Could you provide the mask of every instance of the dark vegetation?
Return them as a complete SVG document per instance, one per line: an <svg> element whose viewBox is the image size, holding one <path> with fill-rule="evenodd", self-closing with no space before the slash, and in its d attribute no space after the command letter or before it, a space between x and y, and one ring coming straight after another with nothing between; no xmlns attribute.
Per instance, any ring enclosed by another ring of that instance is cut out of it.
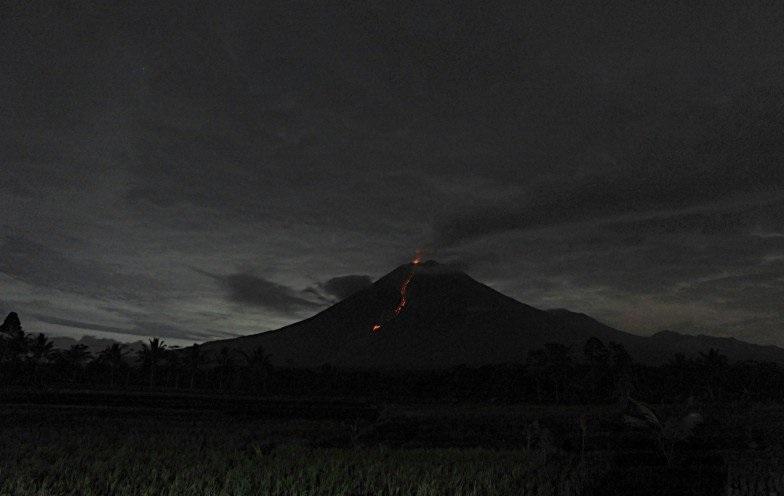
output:
<svg viewBox="0 0 784 496"><path fill-rule="evenodd" d="M80 494L111 495L350 495L583 495L592 481L607 471L601 455L577 464L573 455L546 445L529 449L473 446L464 448L429 446L425 441L402 444L394 441L364 440L362 435L373 430L373 423L325 420L273 419L256 415L228 415L214 412L174 410L102 410L45 406L0 406L0 493L19 496ZM426 415L428 425L449 422L452 416L429 412L398 411L395 416ZM501 424L491 416L486 422Z"/></svg>
<svg viewBox="0 0 784 496"><path fill-rule="evenodd" d="M712 349L695 357L676 355L665 365L653 366L634 363L621 344L590 338L580 351L553 342L521 359L520 363L477 367L459 366L444 370L396 372L364 370L345 370L326 365L315 369L275 368L261 347L247 352L236 352L225 348L211 355L204 354L198 344L184 349L167 346L163 340L154 337L136 353L130 354L122 344L113 344L94 356L84 345L74 345L65 350L56 350L44 334L31 335L25 332L16 314L11 313L0 327L0 370L5 388L44 389L56 388L106 390L189 391L254 395L277 395L363 398L367 399L433 401L488 401L510 403L562 404L611 404L628 395L650 403L682 402L691 397L703 401L776 401L784 399L784 369L779 364L753 361L729 363L726 357Z"/></svg>
<svg viewBox="0 0 784 496"><path fill-rule="evenodd" d="M662 366L649 366L633 362L622 346L592 338L579 351L554 343L532 352L518 364L413 372L350 371L327 366L315 369L275 368L261 347L243 354L224 350L207 357L198 345L183 349L168 347L161 339L152 339L136 354L117 343L94 355L81 345L57 351L45 336L26 334L16 314L10 314L0 328L0 416L4 427L0 428L0 494L349 494L521 494L581 494L757 494L750 487L768 490L784 483L776 465L758 461L784 458L784 415L780 406L784 390L784 371L777 363L731 362L713 350L694 357L677 356ZM705 422L684 427L684 419L696 411ZM652 404L653 420L645 418L637 400Z"/></svg>

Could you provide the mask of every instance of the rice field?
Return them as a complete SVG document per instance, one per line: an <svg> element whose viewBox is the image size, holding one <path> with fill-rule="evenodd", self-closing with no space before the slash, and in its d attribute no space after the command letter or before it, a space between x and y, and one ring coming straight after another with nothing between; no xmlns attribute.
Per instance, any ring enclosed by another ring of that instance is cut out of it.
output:
<svg viewBox="0 0 784 496"><path fill-rule="evenodd" d="M154 416L130 410L121 415L60 409L5 412L0 429L0 494L5 495L315 495L579 495L604 469L601 463L579 462L576 456L546 448L507 450L475 448L429 448L407 449L373 446L350 445L350 435L356 426L319 421L286 421L244 418L227 423L225 418L185 412ZM329 446L349 443L341 447Z"/></svg>
<svg viewBox="0 0 784 496"><path fill-rule="evenodd" d="M4 462L1 493L11 495L58 495L73 494L96 495L251 495L258 494L281 495L504 495L508 494L559 495L582 494L589 474L565 464L545 463L538 454L521 452L490 452L479 450L414 450L410 451L371 449L358 450L285 448L266 453L251 450L242 452L196 451L189 453L156 446L153 451L142 454L134 449L107 445L105 449L85 456L51 448L25 452L22 463Z"/></svg>
<svg viewBox="0 0 784 496"><path fill-rule="evenodd" d="M577 408L510 407L398 408L374 421L360 418L298 418L173 408L22 405L0 407L0 495L328 495L332 496L433 495L566 495L605 496L613 494L729 494L733 495L784 494L781 410L776 406L724 415L689 445L683 443L674 463L666 467L661 454L631 433L609 432L599 421L588 432L585 452L579 448L579 432L571 428ZM549 419L550 431L534 419ZM598 418L604 410L593 409ZM749 430L744 435L738 423Z"/></svg>

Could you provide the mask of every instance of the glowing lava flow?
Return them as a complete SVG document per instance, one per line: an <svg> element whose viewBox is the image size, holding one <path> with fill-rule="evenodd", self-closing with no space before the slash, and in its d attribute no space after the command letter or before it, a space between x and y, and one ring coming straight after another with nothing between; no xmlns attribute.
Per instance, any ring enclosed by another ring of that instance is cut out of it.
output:
<svg viewBox="0 0 784 496"><path fill-rule="evenodd" d="M402 284L400 290L400 300L397 306L394 311L394 315L397 316L400 314L406 305L408 300L407 294L409 285L413 277L414 273L413 268Z"/></svg>
<svg viewBox="0 0 784 496"><path fill-rule="evenodd" d="M412 268L411 270L404 280L400 288L400 300L393 312L393 318L397 317L404 309L408 301L408 289L414 275L414 270L421 262L421 255L418 250L414 258L411 262ZM374 333L380 331L383 324L377 323L372 326L372 330Z"/></svg>

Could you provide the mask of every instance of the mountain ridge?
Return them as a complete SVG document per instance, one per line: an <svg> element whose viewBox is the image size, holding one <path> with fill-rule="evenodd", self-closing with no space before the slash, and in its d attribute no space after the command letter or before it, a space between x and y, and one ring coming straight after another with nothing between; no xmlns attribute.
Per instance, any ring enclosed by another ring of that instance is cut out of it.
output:
<svg viewBox="0 0 784 496"><path fill-rule="evenodd" d="M676 353L692 355L715 348L733 361L757 359L784 363L784 349L722 338L689 336L676 333L645 337L615 329L587 315L563 309L542 310L521 302L479 282L453 267L430 261L400 265L374 282L370 287L353 294L311 317L278 329L241 337L204 343L203 349L209 353L224 347L246 351L259 346L264 347L274 364L304 367L316 367L327 364L340 367L366 369L427 369L525 362L528 352L552 341L571 347L573 353L581 353L583 344L591 337L622 344L634 359L644 363L661 363L673 358Z"/></svg>

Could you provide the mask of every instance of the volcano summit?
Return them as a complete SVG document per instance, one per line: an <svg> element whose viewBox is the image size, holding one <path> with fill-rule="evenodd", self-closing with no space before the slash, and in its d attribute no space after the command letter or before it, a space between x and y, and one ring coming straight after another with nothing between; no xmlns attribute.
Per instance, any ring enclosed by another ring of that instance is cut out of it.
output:
<svg viewBox="0 0 784 496"><path fill-rule="evenodd" d="M750 344L730 338L684 335L668 331L645 337L624 332L605 325L585 315L563 310L541 310L515 300L475 280L463 272L434 261L403 264L378 280L371 286L348 297L312 317L277 330L226 340L204 343L204 350L211 354L224 347L244 351L262 346L277 366L316 367L326 364L347 368L376 369L439 369L463 364L472 366L525 362L528 352L550 342L568 345L577 354L588 338L595 337L606 343L612 341L622 344L635 359L651 363L667 361L676 353L698 353L714 348L734 360L755 359L784 362L784 349Z"/></svg>

